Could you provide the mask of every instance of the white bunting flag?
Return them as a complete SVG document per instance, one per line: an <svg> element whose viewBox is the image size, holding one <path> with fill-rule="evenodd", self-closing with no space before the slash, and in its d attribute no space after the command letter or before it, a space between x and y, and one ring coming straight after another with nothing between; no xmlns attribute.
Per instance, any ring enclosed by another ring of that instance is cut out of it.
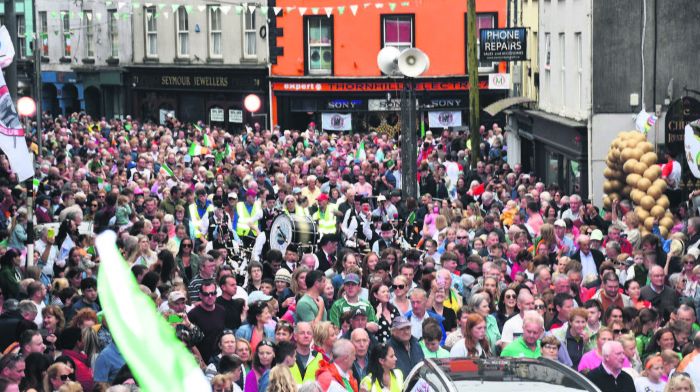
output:
<svg viewBox="0 0 700 392"><path fill-rule="evenodd" d="M350 5L349 7L354 17L356 15L359 7L357 6L359 5Z"/></svg>
<svg viewBox="0 0 700 392"><path fill-rule="evenodd" d="M273 7L274 14L277 16L278 15L279 15L282 10L282 8L280 7Z"/></svg>
<svg viewBox="0 0 700 392"><path fill-rule="evenodd" d="M248 10L252 15L255 12L256 8L256 6L254 5L248 5Z"/></svg>
<svg viewBox="0 0 700 392"><path fill-rule="evenodd" d="M379 9L383 8L384 4L382 3L376 3L375 6L378 10Z"/></svg>
<svg viewBox="0 0 700 392"><path fill-rule="evenodd" d="M297 6L290 6L286 7L287 14L288 13L289 13L297 8L295 7Z"/></svg>
<svg viewBox="0 0 700 392"><path fill-rule="evenodd" d="M229 13L231 9L231 5L223 5L220 7L222 12L226 15Z"/></svg>
<svg viewBox="0 0 700 392"><path fill-rule="evenodd" d="M314 15L318 15L319 9L318 7L312 7L311 10Z"/></svg>
<svg viewBox="0 0 700 392"><path fill-rule="evenodd" d="M299 7L298 10L301 16L304 16L307 10L307 7Z"/></svg>
<svg viewBox="0 0 700 392"><path fill-rule="evenodd" d="M325 7L324 9L327 16L328 17L330 18L332 14L333 8L334 7Z"/></svg>
<svg viewBox="0 0 700 392"><path fill-rule="evenodd" d="M197 5L197 9L201 12L204 12L206 9L206 5L200 5L198 7Z"/></svg>
<svg viewBox="0 0 700 392"><path fill-rule="evenodd" d="M364 3L363 6L365 9L371 6L371 3Z"/></svg>

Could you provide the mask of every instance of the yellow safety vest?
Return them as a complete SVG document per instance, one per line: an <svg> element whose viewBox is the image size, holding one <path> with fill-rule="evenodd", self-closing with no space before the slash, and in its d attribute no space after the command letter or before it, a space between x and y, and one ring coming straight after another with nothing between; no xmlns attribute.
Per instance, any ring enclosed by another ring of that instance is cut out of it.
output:
<svg viewBox="0 0 700 392"><path fill-rule="evenodd" d="M389 388L390 392L401 392L403 389L403 385L404 381L402 372L398 369L394 369L390 374L390 384ZM375 383L370 387L372 375L371 374L364 377L360 385L365 389L366 389L370 392L384 392L379 382L379 380L375 380Z"/></svg>
<svg viewBox="0 0 700 392"><path fill-rule="evenodd" d="M315 212L313 216L313 219L318 222L318 230L320 234L332 234L336 233L336 217L334 213L334 209L332 205L328 203L325 213L321 213L320 209Z"/></svg>
<svg viewBox="0 0 700 392"><path fill-rule="evenodd" d="M295 362L293 366L289 368L293 378L298 385L301 385L306 382L315 380L317 371L319 367L320 361L322 358L322 354L317 353L315 357L310 361L306 367L305 375L302 378L298 364Z"/></svg>
<svg viewBox="0 0 700 392"><path fill-rule="evenodd" d="M188 208L189 208L190 221L193 226L193 230L196 238L200 238L205 234L200 232L202 217L200 217L196 203L191 203ZM212 205L210 205L206 208L206 212L212 212L214 209Z"/></svg>
<svg viewBox="0 0 700 392"><path fill-rule="evenodd" d="M256 201L253 205L253 210L249 213L247 208L244 202L238 202L236 206L237 215L237 219L236 232L240 238L242 236L247 236L252 229L254 235L257 235L258 231L258 221L253 219L253 218L258 212L261 207L259 201Z"/></svg>

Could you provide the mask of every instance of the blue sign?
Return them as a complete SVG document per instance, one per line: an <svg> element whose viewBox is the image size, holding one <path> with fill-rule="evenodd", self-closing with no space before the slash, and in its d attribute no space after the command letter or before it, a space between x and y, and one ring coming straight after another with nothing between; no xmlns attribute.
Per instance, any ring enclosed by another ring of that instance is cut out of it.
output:
<svg viewBox="0 0 700 392"><path fill-rule="evenodd" d="M519 61L527 59L527 32L526 28L504 28L500 29L480 29L480 61Z"/></svg>

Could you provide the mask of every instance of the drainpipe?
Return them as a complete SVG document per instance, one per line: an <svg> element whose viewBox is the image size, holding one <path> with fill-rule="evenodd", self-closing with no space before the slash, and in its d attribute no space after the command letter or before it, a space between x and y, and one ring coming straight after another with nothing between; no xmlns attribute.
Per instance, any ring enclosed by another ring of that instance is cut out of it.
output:
<svg viewBox="0 0 700 392"><path fill-rule="evenodd" d="M591 201L593 197L592 164L592 138L593 126L592 128L594 104L593 103L594 98L593 89L593 24L594 20L593 15L593 4L594 0L590 0L588 12L589 12L589 21L588 25L589 41L589 48L591 51L591 55L587 57L590 59L589 70L589 88L590 92L588 116L587 132L588 168L587 167L588 175L588 197Z"/></svg>

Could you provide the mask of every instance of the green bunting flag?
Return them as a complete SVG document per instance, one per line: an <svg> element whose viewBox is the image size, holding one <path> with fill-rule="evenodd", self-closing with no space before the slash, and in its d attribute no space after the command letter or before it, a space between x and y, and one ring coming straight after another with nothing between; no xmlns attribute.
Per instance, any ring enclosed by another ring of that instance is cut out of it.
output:
<svg viewBox="0 0 700 392"><path fill-rule="evenodd" d="M95 242L100 259L98 278L98 293L105 317L108 321L112 338L132 372L141 389L146 392L161 392L211 391L211 387L191 353L177 337L174 329L157 310L152 300L142 292L131 270L116 246L116 234L111 230L98 235Z"/></svg>
<svg viewBox="0 0 700 392"><path fill-rule="evenodd" d="M337 7L339 15L343 15L345 11L345 6L339 6Z"/></svg>
<svg viewBox="0 0 700 392"><path fill-rule="evenodd" d="M393 11L396 9L396 3L388 3L390 10Z"/></svg>

